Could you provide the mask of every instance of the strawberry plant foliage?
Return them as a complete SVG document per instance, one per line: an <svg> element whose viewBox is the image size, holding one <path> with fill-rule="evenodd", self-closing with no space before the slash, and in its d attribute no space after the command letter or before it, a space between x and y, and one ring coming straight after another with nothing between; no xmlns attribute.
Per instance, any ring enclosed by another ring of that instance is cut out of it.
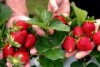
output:
<svg viewBox="0 0 100 67"><path fill-rule="evenodd" d="M43 67L63 67L64 63L64 60L60 59L56 60L51 60L47 58L40 56L42 57L38 57L40 58L39 61L42 66Z"/></svg>
<svg viewBox="0 0 100 67"><path fill-rule="evenodd" d="M60 22L62 21L53 20L52 15L52 13L40 7L37 7L39 8L35 8L37 9L35 10L38 16L39 17L36 17L28 21L26 21L30 24L37 25L41 27L42 28L47 30L48 29L52 29L60 31L69 31L70 30L69 26L68 26L64 24Z"/></svg>
<svg viewBox="0 0 100 67"><path fill-rule="evenodd" d="M0 26L7 21L10 16L11 16L11 9L8 7L0 3Z"/></svg>
<svg viewBox="0 0 100 67"><path fill-rule="evenodd" d="M77 24L79 25L82 25L84 20L87 18L87 13L88 15L87 11L81 9L76 6L74 2L71 3L71 7L72 9L74 14L72 15L76 15L75 16L77 20Z"/></svg>

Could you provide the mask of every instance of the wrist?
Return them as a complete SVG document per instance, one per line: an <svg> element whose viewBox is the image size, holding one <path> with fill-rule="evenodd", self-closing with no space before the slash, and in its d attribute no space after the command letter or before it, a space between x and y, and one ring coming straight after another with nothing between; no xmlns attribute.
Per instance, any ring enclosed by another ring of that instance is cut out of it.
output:
<svg viewBox="0 0 100 67"><path fill-rule="evenodd" d="M12 16L22 15L27 16L28 16L28 13L26 5L26 0L6 0L6 5L10 7L12 11Z"/></svg>

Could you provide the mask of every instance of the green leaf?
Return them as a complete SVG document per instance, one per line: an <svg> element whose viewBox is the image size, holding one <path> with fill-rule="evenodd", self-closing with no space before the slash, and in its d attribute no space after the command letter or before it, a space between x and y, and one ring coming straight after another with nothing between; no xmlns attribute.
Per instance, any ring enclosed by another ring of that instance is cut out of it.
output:
<svg viewBox="0 0 100 67"><path fill-rule="evenodd" d="M47 28L47 23L43 23L43 21L41 21L37 18L33 18L27 21L27 23L34 25L36 25L42 28L47 29L46 26Z"/></svg>
<svg viewBox="0 0 100 67"><path fill-rule="evenodd" d="M59 47L60 45L60 48L65 38L67 33L66 32L56 31L55 31L54 35L53 35L49 37L50 41L53 45L53 47Z"/></svg>
<svg viewBox="0 0 100 67"><path fill-rule="evenodd" d="M0 28L0 38L2 38L2 30Z"/></svg>
<svg viewBox="0 0 100 67"><path fill-rule="evenodd" d="M39 37L36 44L36 48L39 53L45 52L46 51L52 47L52 44L47 38L43 37Z"/></svg>
<svg viewBox="0 0 100 67"><path fill-rule="evenodd" d="M47 58L43 57L39 57L39 61L41 66L44 67L54 67L54 61L51 60Z"/></svg>
<svg viewBox="0 0 100 67"><path fill-rule="evenodd" d="M11 15L11 9L5 5L4 5L0 3L0 26L7 21L7 20Z"/></svg>
<svg viewBox="0 0 100 67"><path fill-rule="evenodd" d="M5 46L5 42L0 41L0 48L3 48Z"/></svg>
<svg viewBox="0 0 100 67"><path fill-rule="evenodd" d="M68 26L57 20L52 20L49 25L49 29L52 29L60 31L68 31L66 32L70 31L70 30L69 26Z"/></svg>
<svg viewBox="0 0 100 67"><path fill-rule="evenodd" d="M5 60L0 60L0 67L6 67L6 65L4 61Z"/></svg>
<svg viewBox="0 0 100 67"><path fill-rule="evenodd" d="M100 57L100 52L98 51L96 50L98 49L94 49L90 54L90 56L95 57Z"/></svg>
<svg viewBox="0 0 100 67"><path fill-rule="evenodd" d="M43 57L39 57L39 61L41 66L44 67L63 67L64 63L65 62L61 59L55 60L51 60L47 58Z"/></svg>
<svg viewBox="0 0 100 67"><path fill-rule="evenodd" d="M100 57L96 57L97 62L100 64Z"/></svg>
<svg viewBox="0 0 100 67"><path fill-rule="evenodd" d="M88 64L87 67L99 67L99 66L92 62Z"/></svg>
<svg viewBox="0 0 100 67"><path fill-rule="evenodd" d="M73 61L75 62L71 63L71 67L83 67L83 63L78 61Z"/></svg>
<svg viewBox="0 0 100 67"><path fill-rule="evenodd" d="M73 3L72 1L71 6L73 9L77 19L78 23L78 25L82 25L84 20L86 19L88 13L87 12L87 11L81 9L76 6L74 2Z"/></svg>
<svg viewBox="0 0 100 67"><path fill-rule="evenodd" d="M64 51L60 49L50 49L45 52L44 53L45 57L52 60L63 59L64 57Z"/></svg>
<svg viewBox="0 0 100 67"><path fill-rule="evenodd" d="M64 67L64 60L60 59L56 60L54 62L55 67Z"/></svg>
<svg viewBox="0 0 100 67"><path fill-rule="evenodd" d="M35 11L40 17L43 21L44 22L48 23L48 21L49 23L52 18L52 13L49 11L48 11L41 7L39 7L35 9Z"/></svg>
<svg viewBox="0 0 100 67"><path fill-rule="evenodd" d="M77 23L77 19L75 17L72 21L71 26L71 30L73 30L75 26L79 25Z"/></svg>

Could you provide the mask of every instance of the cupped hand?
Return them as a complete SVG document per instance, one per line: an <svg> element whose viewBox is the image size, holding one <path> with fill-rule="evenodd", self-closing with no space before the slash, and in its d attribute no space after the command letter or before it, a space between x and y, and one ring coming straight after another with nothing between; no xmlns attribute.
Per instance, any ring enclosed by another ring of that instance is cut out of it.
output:
<svg viewBox="0 0 100 67"><path fill-rule="evenodd" d="M10 28L12 28L14 23L15 22L19 20L23 20L26 21L31 19L29 17L18 15L20 16L15 16L11 17L7 23L7 27ZM33 25L32 24L33 29L37 32L35 33L38 34L40 36L44 36L45 34L45 33L39 26Z"/></svg>
<svg viewBox="0 0 100 67"><path fill-rule="evenodd" d="M81 51L75 50L74 51L70 53L71 52L67 52L66 51L65 56L68 58L74 55L75 58L77 59L81 59L88 55L93 51L91 50L85 51ZM95 25L96 29L95 30L96 33L98 31L100 24L100 19L97 19ZM98 45L97 48L98 51L100 51L100 45ZM95 43L93 42L91 42L93 46L94 47L95 47Z"/></svg>
<svg viewBox="0 0 100 67"><path fill-rule="evenodd" d="M53 16L60 15L65 15L63 16L68 17L70 13L70 5L69 0L49 0L48 5L48 10L52 12L53 14Z"/></svg>
<svg viewBox="0 0 100 67"><path fill-rule="evenodd" d="M69 58L70 57L74 55L75 58L77 59L81 59L88 55L92 52L92 50L84 51L75 50L72 52L67 52L65 53L65 57ZM94 42L93 42L91 42L94 48L95 44Z"/></svg>

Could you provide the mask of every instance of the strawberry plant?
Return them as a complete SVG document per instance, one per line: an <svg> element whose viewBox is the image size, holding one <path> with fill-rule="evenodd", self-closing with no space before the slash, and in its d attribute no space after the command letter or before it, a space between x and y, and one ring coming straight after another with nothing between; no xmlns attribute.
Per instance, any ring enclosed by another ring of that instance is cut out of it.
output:
<svg viewBox="0 0 100 67"><path fill-rule="evenodd" d="M71 63L70 67L98 67L98 65L92 62L89 62L91 58L95 58L98 63L100 63L100 52L99 52L95 49L98 47L96 46L100 44L99 38L100 40L100 31L95 32L95 21L94 17L88 17L88 12L79 8L73 3L71 3L71 13L69 17L65 17L61 15L59 16L51 17L53 16L52 13L45 9L41 7L37 7L35 10L35 11L37 15L29 20L27 21L20 20L15 23L14 24L14 28L8 29L6 27L6 22L9 18L11 14L11 11L7 6L0 4L1 13L0 14L0 47L1 51L3 48L3 54L4 58L1 60L0 61L0 65L1 67L5 67L7 61L8 61L13 64L12 67L24 67L24 66L32 57L37 56L38 56L38 61L41 67L64 67L64 63L66 59L65 54L67 52L71 53L72 52L75 50L80 51L86 51L91 50L91 53L85 57L79 60L80 59L77 59ZM38 34L32 29L32 25L36 25L40 27L45 32L45 36L41 37L43 36L36 35ZM35 55L31 55L30 53L30 49L35 47L37 51L37 54ZM54 30L54 34L50 35L48 31L49 29L53 29ZM94 47L92 42L93 42L96 44Z"/></svg>

